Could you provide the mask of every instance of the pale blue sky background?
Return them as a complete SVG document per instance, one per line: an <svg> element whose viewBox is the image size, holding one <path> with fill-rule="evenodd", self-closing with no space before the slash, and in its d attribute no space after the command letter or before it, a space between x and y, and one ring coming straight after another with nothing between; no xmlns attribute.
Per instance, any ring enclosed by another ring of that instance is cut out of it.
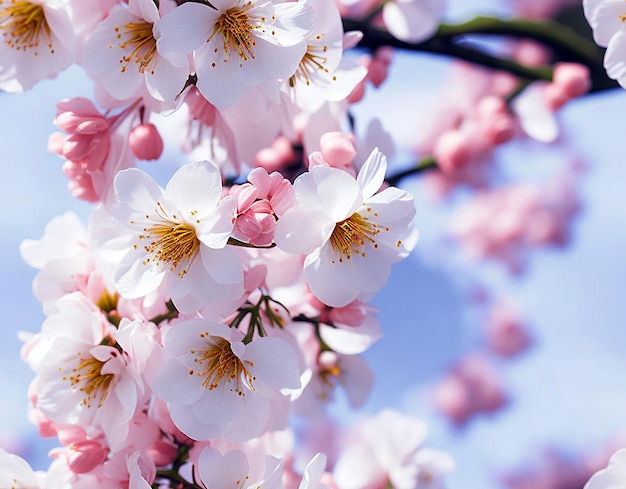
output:
<svg viewBox="0 0 626 489"><path fill-rule="evenodd" d="M376 298L386 337L366 354L377 374L377 382L365 413L392 406L425 418L432 427L428 445L448 450L457 460L457 471L450 479L450 488L496 488L492 475L531 460L549 443L573 451L594 449L626 427L625 343L626 337L626 257L626 164L623 148L626 106L626 92L615 91L571 103L562 113L564 131L570 135L591 166L582 186L584 209L575 224L572 244L566 251L536 253L523 280L513 282L493 268L465 270L441 252L440 231L443 212L418 195L416 224L423 236L415 254L395 269L389 284ZM56 100L80 94L91 95L78 71L73 69L55 82L47 81L23 96L0 95L0 133L3 144L0 169L0 196L3 236L0 242L1 294L5 307L0 335L0 370L3 401L0 432L19 441L37 437L26 417L26 389L33 375L20 360L16 330L38 331L43 319L40 304L31 296L30 284L35 272L22 262L17 248L22 239L40 237L48 220L72 208L85 218L91 207L69 197L66 178L61 172L61 160L46 150L47 138L52 131ZM479 343L465 303L464 287L469 277L478 277L498 290L510 294L528 319L537 341L535 347L521 358L499 365L513 402L496 416L476 418L462 431L451 430L447 422L434 414L428 403L427 389L462 352L475 349ZM392 106L420 108L416 87L437 86L445 63L421 57L410 64L400 59L382 92L369 95L369 107L357 107L360 127L366 127L366 117L379 116L390 130L400 121ZM520 173L550 165L536 154L511 150L503 166ZM43 469L45 448L30 454L29 459ZM415 180L406 182L407 188L420 191Z"/></svg>

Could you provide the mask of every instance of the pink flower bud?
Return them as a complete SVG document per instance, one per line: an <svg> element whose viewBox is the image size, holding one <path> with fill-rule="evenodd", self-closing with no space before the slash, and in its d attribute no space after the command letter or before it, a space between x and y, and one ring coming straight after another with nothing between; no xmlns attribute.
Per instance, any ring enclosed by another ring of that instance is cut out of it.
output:
<svg viewBox="0 0 626 489"><path fill-rule="evenodd" d="M90 100L80 97L66 100L57 103L57 113L54 122L57 126L69 133L94 134L101 132L108 131L110 125L108 119L101 115L97 109Z"/></svg>
<svg viewBox="0 0 626 489"><path fill-rule="evenodd" d="M545 104L550 111L554 112L561 108L569 99L569 98L564 92L561 86L557 85L553 83L546 86L544 90L544 96Z"/></svg>
<svg viewBox="0 0 626 489"><path fill-rule="evenodd" d="M67 463L69 467L73 472L78 474L87 473L91 471L106 460L109 450L96 441L89 440L85 440L80 442L74 443L69 447L69 452L67 456Z"/></svg>
<svg viewBox="0 0 626 489"><path fill-rule="evenodd" d="M591 87L591 81L588 67L577 63L560 63L555 66L553 79L553 83L561 88L564 95L569 99L577 98L588 92Z"/></svg>
<svg viewBox="0 0 626 489"><path fill-rule="evenodd" d="M376 88L380 87L387 77L388 73L388 69L393 57L394 52L392 48L386 48L384 47L377 50L374 57L369 64L367 78Z"/></svg>
<svg viewBox="0 0 626 489"><path fill-rule="evenodd" d="M296 156L290 141L285 136L279 136L275 140L270 148L266 148L261 150L256 154L254 166L261 167L269 172L278 170L286 164L294 160Z"/></svg>
<svg viewBox="0 0 626 489"><path fill-rule="evenodd" d="M453 173L461 169L467 165L472 155L472 143L469 139L466 134L456 130L451 130L444 133L439 139L436 144L433 152L439 166L444 173Z"/></svg>
<svg viewBox="0 0 626 489"><path fill-rule="evenodd" d="M356 156L357 152L354 146L354 139L352 135L339 132L329 132L322 135L320 139L320 147L322 155L330 167L341 168L352 166L352 162Z"/></svg>
<svg viewBox="0 0 626 489"><path fill-rule="evenodd" d="M489 143L493 145L500 145L512 139L515 133L515 123L514 119L508 111L506 104L501 97L493 96L489 96L482 99L479 103L477 108L478 114L478 122L480 125L484 136Z"/></svg>
<svg viewBox="0 0 626 489"><path fill-rule="evenodd" d="M145 160L156 160L162 155L164 145L163 141L155 125L151 123L143 123L133 128L129 136L129 144L134 154L138 159Z"/></svg>

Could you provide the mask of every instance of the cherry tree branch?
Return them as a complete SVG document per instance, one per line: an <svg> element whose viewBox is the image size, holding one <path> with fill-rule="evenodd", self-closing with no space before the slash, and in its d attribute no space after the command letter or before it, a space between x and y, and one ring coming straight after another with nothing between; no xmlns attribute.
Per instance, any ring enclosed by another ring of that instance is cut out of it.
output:
<svg viewBox="0 0 626 489"><path fill-rule="evenodd" d="M360 47L374 50L382 46L388 46L412 52L424 52L451 57L469 62L486 68L505 71L525 80L534 81L540 80L551 81L553 74L552 66L527 66L512 59L488 53L471 45L468 41L468 36L477 35L502 36L514 39L527 39L536 41L551 49L558 61L572 61L586 65L590 70L593 86L591 91L599 91L618 87L617 83L607 77L603 65L603 50L565 25L549 20L503 19L482 16L459 24L442 24L432 38L418 43L405 42L395 38L385 30L372 24L368 21L349 19L343 19L344 30L357 30L363 32L364 37L359 44Z"/></svg>

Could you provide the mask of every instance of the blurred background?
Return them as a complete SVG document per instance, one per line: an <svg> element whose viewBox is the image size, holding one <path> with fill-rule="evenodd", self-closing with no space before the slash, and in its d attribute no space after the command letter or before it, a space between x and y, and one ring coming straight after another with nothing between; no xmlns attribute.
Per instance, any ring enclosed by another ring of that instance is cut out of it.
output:
<svg viewBox="0 0 626 489"><path fill-rule="evenodd" d="M415 194L420 242L411 257L394 268L389 284L374 298L385 336L365 355L377 376L369 402L355 413L340 399L331 411L344 425L388 407L425 419L429 427L428 446L448 451L456 460L456 469L449 479L449 488L578 488L618 448L626 445L626 388L624 384L626 325L626 162L624 156L624 120L626 93L618 89L583 97L566 105L558 114L560 134L557 144L549 145L526 139L497 151L491 169L502 182L564 182L572 185L552 196L558 204L568 204L566 234L557 245L518 250L513 258L474 260L465 252L462 239L453 237L454 222L472 220L476 214L459 215L474 197L469 191L441 200L440 183L429 173L403 179L400 185ZM81 70L72 68L53 81L45 81L23 96L0 95L0 132L3 143L0 170L0 201L2 205L1 296L6 306L0 333L0 366L3 401L0 422L0 446L25 457L38 470L48 467L47 451L56 443L39 439L26 414L28 384L34 375L20 359L17 331L38 331L45 316L30 290L35 271L22 262L17 248L24 238L40 238L49 219L71 209L85 220L91 207L70 197L59 158L46 150L57 100L80 95L91 97L90 86ZM412 141L433 122L432 101L454 73L449 60L432 56L397 54L386 82L379 91L370 90L354 112L362 136L373 118L399 141ZM512 2L458 0L450 3L449 20L462 20L477 13L510 15ZM185 161L183 156L172 154L159 163L166 177ZM409 152L399 150L393 158L390 173L401 171L411 159Z"/></svg>

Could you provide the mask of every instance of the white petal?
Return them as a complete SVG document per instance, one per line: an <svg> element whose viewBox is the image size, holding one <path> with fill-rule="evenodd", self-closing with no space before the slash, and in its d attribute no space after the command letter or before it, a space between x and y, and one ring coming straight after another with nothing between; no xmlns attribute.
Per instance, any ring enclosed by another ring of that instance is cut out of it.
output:
<svg viewBox="0 0 626 489"><path fill-rule="evenodd" d="M299 177L294 183L294 187L299 204L307 208L323 210L333 221L339 222L352 215L362 203L363 199L361 189L353 177L346 172L335 168L317 166Z"/></svg>
<svg viewBox="0 0 626 489"><path fill-rule="evenodd" d="M357 180L362 189L364 199L367 199L376 193L382 185L384 180L387 167L387 160L385 155L375 148L369 156L358 173Z"/></svg>
<svg viewBox="0 0 626 489"><path fill-rule="evenodd" d="M113 279L117 290L123 297L131 299L143 297L158 289L165 277L167 270L167 266L157 266L153 264L144 264L147 256L141 248L136 249L138 250L131 249L117 266L114 272Z"/></svg>
<svg viewBox="0 0 626 489"><path fill-rule="evenodd" d="M221 175L219 170L212 164L207 161L199 161L201 162L190 163L183 166L174 174L168 183L165 192L165 196L187 214L194 211L199 213L201 217L209 211L213 211L217 205L221 196Z"/></svg>
<svg viewBox="0 0 626 489"><path fill-rule="evenodd" d="M340 286L337 281L337 277L350 268L344 267L338 267L339 263L332 264L327 255L325 260L320 258L320 248L306 257L304 268L304 276L313 294L324 303L333 307L342 307L353 301L360 293L359 289L348 290Z"/></svg>
<svg viewBox="0 0 626 489"><path fill-rule="evenodd" d="M155 207L155 203L161 199L163 192L161 188L147 173L135 168L131 168L122 171L117 174L114 181L115 193L117 201L129 205L133 210L138 211L143 214L147 210L151 210ZM125 221L124 224L129 224Z"/></svg>
<svg viewBox="0 0 626 489"><path fill-rule="evenodd" d="M288 253L301 254L306 254L310 253L321 245L326 236L323 235L327 225L332 226L331 233L335 223L323 210L307 209L303 207L296 207L289 210L278 220L275 231L275 241L279 249Z"/></svg>
<svg viewBox="0 0 626 489"><path fill-rule="evenodd" d="M210 447L206 447L201 452L198 459L198 469L201 479L205 486L214 489L231 489L236 486L240 486L235 481L246 481L249 470L249 466L247 456L242 452L238 450L229 451L225 455L221 455L218 451Z"/></svg>
<svg viewBox="0 0 626 489"><path fill-rule="evenodd" d="M617 80L622 87L626 87L626 32L622 29L611 38L608 44L604 60L604 65L610 78Z"/></svg>
<svg viewBox="0 0 626 489"><path fill-rule="evenodd" d="M296 389L300 387L300 383L298 363L296 356L291 346L285 341L276 338L262 337L254 340L246 346L245 355L246 359L254 363L253 369L258 379L265 384L269 385L275 389L279 390L286 388Z"/></svg>
<svg viewBox="0 0 626 489"><path fill-rule="evenodd" d="M420 42L432 36L436 30L439 22L439 13L430 9L426 6L419 3L415 0L410 1L393 1L385 3L383 10L383 20L390 33L395 37L403 41L410 42Z"/></svg>
<svg viewBox="0 0 626 489"><path fill-rule="evenodd" d="M238 255L232 250L228 248L218 250L214 250L203 246L200 251L203 265L206 270L218 284L237 284L243 282L243 267Z"/></svg>
<svg viewBox="0 0 626 489"><path fill-rule="evenodd" d="M160 36L157 42L157 48L160 53L167 57L173 56L173 62L181 55L188 55L194 50L204 45L211 34L211 28L215 24L216 16L214 9L200 3L188 2L175 8L158 22L158 29Z"/></svg>
<svg viewBox="0 0 626 489"><path fill-rule="evenodd" d="M204 393L204 389L201 385L201 379L194 374L190 375L188 369L175 360L170 360L157 372L153 381L151 387L157 396L167 402L187 406L197 402Z"/></svg>

